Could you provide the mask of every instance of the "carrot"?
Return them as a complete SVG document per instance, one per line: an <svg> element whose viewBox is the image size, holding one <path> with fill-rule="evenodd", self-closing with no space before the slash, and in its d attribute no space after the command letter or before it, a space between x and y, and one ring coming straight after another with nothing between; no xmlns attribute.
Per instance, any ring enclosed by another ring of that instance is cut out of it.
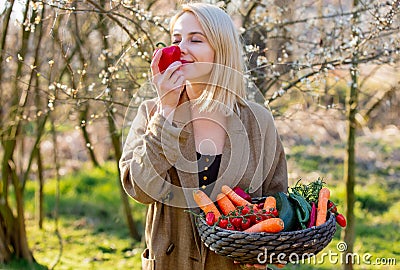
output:
<svg viewBox="0 0 400 270"><path fill-rule="evenodd" d="M284 223L282 219L278 218L271 218L262 221L256 224L245 230L243 231L245 232L252 233L265 232L272 233L276 233L282 231L284 228Z"/></svg>
<svg viewBox="0 0 400 270"><path fill-rule="evenodd" d="M245 206L251 204L246 200L244 199L232 190L229 186L225 185L223 185L221 189L222 193L223 193L228 196L228 197L232 202L234 205L239 206Z"/></svg>
<svg viewBox="0 0 400 270"><path fill-rule="evenodd" d="M318 226L321 225L326 222L327 210L328 205L328 201L330 197L330 192L328 188L324 187L320 190L318 198L318 204L317 213L316 224L314 225Z"/></svg>
<svg viewBox="0 0 400 270"><path fill-rule="evenodd" d="M193 191L193 197L198 206L203 210L205 214L210 213L208 212L213 212L215 216L214 221L215 222L218 220L221 215L221 214L214 203L212 201L208 196L207 194L200 190L195 190L197 191Z"/></svg>
<svg viewBox="0 0 400 270"><path fill-rule="evenodd" d="M276 207L276 201L275 197L271 196L268 196L265 200L264 204L263 209L268 210L277 208Z"/></svg>
<svg viewBox="0 0 400 270"><path fill-rule="evenodd" d="M223 213L224 215L228 215L231 212L236 210L236 208L232 202L228 197L228 196L222 193L219 193L217 196L217 203L220 209Z"/></svg>

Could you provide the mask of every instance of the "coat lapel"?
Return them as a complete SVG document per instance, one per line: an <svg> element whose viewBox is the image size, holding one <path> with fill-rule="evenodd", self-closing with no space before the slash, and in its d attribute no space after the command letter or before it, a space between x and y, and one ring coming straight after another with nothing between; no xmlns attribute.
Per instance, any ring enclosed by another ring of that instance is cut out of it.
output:
<svg viewBox="0 0 400 270"><path fill-rule="evenodd" d="M227 127L227 136L224 147L217 181L211 194L211 198L215 199L218 193L221 193L221 188L224 184L233 187L241 180L247 167L249 160L249 143L247 133L242 121L238 115L234 114L228 118Z"/></svg>
<svg viewBox="0 0 400 270"><path fill-rule="evenodd" d="M184 91L179 102L179 105L175 111L174 115L173 124L182 129L181 133L181 137L185 137L179 145L179 156L174 166L178 175L180 184L180 193L185 197L186 203L188 208L196 208L197 206L193 199L193 190L198 188L198 171L196 150L193 129L190 105L190 101L185 91Z"/></svg>

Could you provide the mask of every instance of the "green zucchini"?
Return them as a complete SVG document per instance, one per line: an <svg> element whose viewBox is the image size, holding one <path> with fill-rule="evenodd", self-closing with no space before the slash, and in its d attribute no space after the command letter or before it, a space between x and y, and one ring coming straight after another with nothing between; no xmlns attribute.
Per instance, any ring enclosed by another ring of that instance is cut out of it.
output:
<svg viewBox="0 0 400 270"><path fill-rule="evenodd" d="M298 222L297 217L295 211L295 207L291 201L289 200L287 195L283 192L278 192L273 195L275 197L276 201L276 207L279 213L279 218L283 219L284 225L284 230L282 231L291 231L295 230L298 226Z"/></svg>

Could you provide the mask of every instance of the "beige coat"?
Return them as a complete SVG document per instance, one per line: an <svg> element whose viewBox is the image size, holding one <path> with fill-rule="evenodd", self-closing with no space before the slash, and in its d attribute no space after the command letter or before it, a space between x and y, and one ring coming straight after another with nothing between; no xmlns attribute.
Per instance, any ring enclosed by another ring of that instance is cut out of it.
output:
<svg viewBox="0 0 400 270"><path fill-rule="evenodd" d="M206 270L241 269L233 261L208 250L199 238L193 216L184 210L189 209L197 209L192 197L192 191L198 188L197 160L192 126L190 122L190 110L187 104L187 95L183 93L180 105L174 116L173 124L169 123L164 117L155 112L156 104L155 100L145 101L139 108L124 146L120 164L123 185L127 193L138 202L148 205L145 234L147 248L142 255L142 269L190 270ZM223 183L233 187L238 185L244 188L250 188L251 195L255 197L270 194L279 191L287 191L287 169L284 151L270 112L258 104L249 102L245 105L239 105L234 115L228 118L226 131L228 138L225 143L217 182L210 197L215 199Z"/></svg>

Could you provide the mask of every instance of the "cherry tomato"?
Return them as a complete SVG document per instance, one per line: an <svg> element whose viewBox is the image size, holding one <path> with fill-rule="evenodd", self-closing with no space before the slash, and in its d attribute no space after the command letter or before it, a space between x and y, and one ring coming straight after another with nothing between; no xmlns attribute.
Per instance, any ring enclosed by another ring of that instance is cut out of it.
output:
<svg viewBox="0 0 400 270"><path fill-rule="evenodd" d="M251 208L247 205L243 207L241 211L241 214L244 215L248 214L251 210Z"/></svg>
<svg viewBox="0 0 400 270"><path fill-rule="evenodd" d="M228 223L229 223L228 219L224 218L220 220L218 224L218 226L221 228L225 228L223 229L227 228Z"/></svg>
<svg viewBox="0 0 400 270"><path fill-rule="evenodd" d="M233 226L235 225L233 225L230 223L229 223L226 228L228 230L235 230L237 229Z"/></svg>
<svg viewBox="0 0 400 270"><path fill-rule="evenodd" d="M257 224L258 223L266 219L267 218L262 216L264 215L257 215L255 223Z"/></svg>
<svg viewBox="0 0 400 270"><path fill-rule="evenodd" d="M258 212L260 209L257 204L254 204L252 207L252 209L256 212Z"/></svg>
<svg viewBox="0 0 400 270"><path fill-rule="evenodd" d="M251 226L251 222L250 219L243 218L241 222L241 226L242 230L246 230L247 229Z"/></svg>
<svg viewBox="0 0 400 270"><path fill-rule="evenodd" d="M328 204L328 210L333 213L337 213L337 208L335 204L331 201L329 199Z"/></svg>
<svg viewBox="0 0 400 270"><path fill-rule="evenodd" d="M231 219L232 226L233 224L237 229L241 228L242 220L244 218L240 217L235 217Z"/></svg>
<svg viewBox="0 0 400 270"><path fill-rule="evenodd" d="M250 216L249 217L249 218L251 222L251 224L256 224L257 215L252 211Z"/></svg>

